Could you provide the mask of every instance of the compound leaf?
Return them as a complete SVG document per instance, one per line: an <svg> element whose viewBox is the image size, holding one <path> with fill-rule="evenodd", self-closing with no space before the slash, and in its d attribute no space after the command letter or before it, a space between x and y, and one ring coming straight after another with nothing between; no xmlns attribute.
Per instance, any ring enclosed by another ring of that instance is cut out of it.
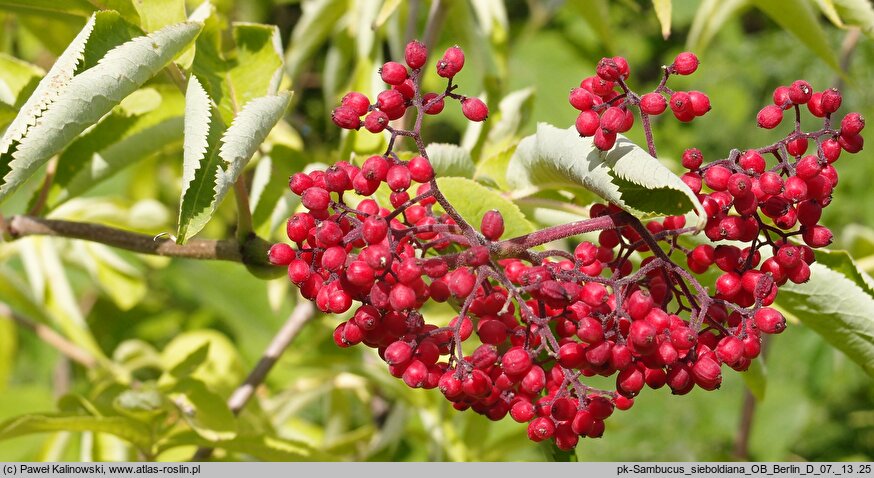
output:
<svg viewBox="0 0 874 478"><path fill-rule="evenodd" d="M194 40L201 28L201 24L184 22L170 26L149 35L136 38L111 50L93 67L73 77L56 100L51 103L35 125L29 129L11 155L12 159L8 164L9 171L4 177L0 192L1 201L16 189L53 155L59 152L83 131L97 121L159 71ZM2 155L8 162L9 155Z"/></svg>
<svg viewBox="0 0 874 478"><path fill-rule="evenodd" d="M20 109L18 114L9 126L0 140L0 158L4 163L8 161L7 153L12 145L23 137L28 128L32 126L48 105L54 101L72 79L77 66L82 58L86 43L95 25L96 16L91 16L85 26L59 57L47 74L43 77L30 97Z"/></svg>
<svg viewBox="0 0 874 478"><path fill-rule="evenodd" d="M132 94L96 125L74 140L61 154L49 201L50 208L59 204L83 193L127 167L152 156L172 144L177 144L182 141L184 99L175 87L157 85L153 88L143 88ZM155 101L154 105L138 105L125 108L127 102L135 97Z"/></svg>
<svg viewBox="0 0 874 478"><path fill-rule="evenodd" d="M545 188L584 188L621 207L638 212L666 215L680 215L693 210L697 211L699 218L707 218L703 208L695 195L682 180L645 151L623 136L618 136L615 146L610 151L602 152L595 148L591 138L581 138L574 128L562 129L546 124L539 124L536 134L522 139L507 168L507 180L510 187L517 191L517 196L528 195Z"/></svg>
<svg viewBox="0 0 874 478"><path fill-rule="evenodd" d="M843 251L816 251L817 262L811 265L811 280L802 284L787 284L781 287L776 304L781 308L818 333L830 344L843 352L862 367L869 375L874 376L874 280L859 269L847 253Z"/></svg>

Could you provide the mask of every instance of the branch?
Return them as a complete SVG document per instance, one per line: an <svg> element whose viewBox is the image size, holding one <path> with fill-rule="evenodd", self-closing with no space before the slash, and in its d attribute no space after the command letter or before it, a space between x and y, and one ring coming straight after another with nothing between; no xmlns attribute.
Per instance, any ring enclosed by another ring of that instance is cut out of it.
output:
<svg viewBox="0 0 874 478"><path fill-rule="evenodd" d="M239 242L228 240L208 240L194 239L183 245L177 244L172 240L159 238L93 223L53 220L23 215L12 216L5 231L14 239L32 235L43 235L72 238L96 242L138 253L205 260L222 260L236 262L244 262Z"/></svg>
<svg viewBox="0 0 874 478"><path fill-rule="evenodd" d="M314 309L312 303L302 299L296 306L289 317L265 350L261 358L245 380L233 393L226 403L234 415L238 415L252 397L256 389L265 379L272 368L284 352L294 340L304 327L314 317ZM207 447L199 447L192 457L192 461L204 461L209 459L215 449Z"/></svg>
<svg viewBox="0 0 874 478"><path fill-rule="evenodd" d="M0 302L0 315L9 318L21 326L35 333L36 336L71 360L78 363L86 368L92 368L97 365L97 361L93 356L83 349L71 342L51 328L43 324L35 322L14 312L7 304Z"/></svg>

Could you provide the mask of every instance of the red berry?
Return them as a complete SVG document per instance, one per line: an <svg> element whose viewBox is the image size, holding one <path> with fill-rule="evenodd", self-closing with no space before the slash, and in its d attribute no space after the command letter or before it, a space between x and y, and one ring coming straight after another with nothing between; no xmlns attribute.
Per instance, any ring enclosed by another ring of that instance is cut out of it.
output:
<svg viewBox="0 0 874 478"><path fill-rule="evenodd" d="M302 194L301 201L304 206L311 210L324 210L328 208L330 201L330 193L324 189L316 187L313 187L308 189Z"/></svg>
<svg viewBox="0 0 874 478"><path fill-rule="evenodd" d="M661 94L652 92L654 93L647 93L641 97L640 106L642 112L651 115L659 115L664 112L667 106L667 102Z"/></svg>
<svg viewBox="0 0 874 478"><path fill-rule="evenodd" d="M437 71L439 76L446 78L452 78L463 68L465 59L463 51L458 46L454 46L447 49L442 58L437 62Z"/></svg>
<svg viewBox="0 0 874 478"><path fill-rule="evenodd" d="M599 61L596 67L596 74L602 79L606 81L616 81L620 79L622 73L619 66L612 58L605 57Z"/></svg>
<svg viewBox="0 0 874 478"><path fill-rule="evenodd" d="M779 125L783 118L783 110L779 107L775 105L768 105L760 110L757 116L757 123L759 127L767 129L772 129Z"/></svg>
<svg viewBox="0 0 874 478"><path fill-rule="evenodd" d="M494 209L488 211L485 213L481 222L480 230L486 238L492 241L496 241L500 238L504 231L504 221L501 214L498 210Z"/></svg>
<svg viewBox="0 0 874 478"><path fill-rule="evenodd" d="M336 107L332 112L332 122L339 127L345 129L360 129L361 123L359 116L352 108L344 106Z"/></svg>
<svg viewBox="0 0 874 478"><path fill-rule="evenodd" d="M858 113L849 113L842 119L841 124L840 133L842 137L851 137L858 134L864 129L865 123L864 117Z"/></svg>
<svg viewBox="0 0 874 478"><path fill-rule="evenodd" d="M696 148L691 148L685 150L682 156L682 164L684 168L691 170L695 170L699 168L703 162L703 156L700 150Z"/></svg>
<svg viewBox="0 0 874 478"><path fill-rule="evenodd" d="M404 108L405 103L405 99L402 93L397 90L383 90L377 97L377 106L391 118L391 112Z"/></svg>
<svg viewBox="0 0 874 478"><path fill-rule="evenodd" d="M465 117L470 120L476 122L481 122L486 120L488 116L488 108L484 102L477 98L466 98L461 101L462 111Z"/></svg>
<svg viewBox="0 0 874 478"><path fill-rule="evenodd" d="M540 417L529 423L528 429L528 438L536 443L552 437L555 431L555 426L550 418Z"/></svg>
<svg viewBox="0 0 874 478"><path fill-rule="evenodd" d="M295 254L292 248L287 243L277 243L272 245L268 252L268 259L271 264L276 265L288 265L295 258Z"/></svg>
<svg viewBox="0 0 874 478"><path fill-rule="evenodd" d="M424 94L422 100L422 104L425 108L425 113L431 115L435 115L440 113L444 109L445 103L443 98L442 98L436 93L431 92Z"/></svg>
<svg viewBox="0 0 874 478"><path fill-rule="evenodd" d="M777 334L783 331L786 327L785 319L781 313L776 310L769 307L763 307L758 309L754 315L755 325L763 332L769 334Z"/></svg>
<svg viewBox="0 0 874 478"><path fill-rule="evenodd" d="M413 69L421 68L426 63L427 57L427 49L425 45L417 40L413 40L406 45L405 52L405 60L408 66Z"/></svg>
<svg viewBox="0 0 874 478"><path fill-rule="evenodd" d="M813 93L813 90L811 86L807 81L801 80L797 80L790 85L789 90L789 97L792 102L796 104L802 104L806 103L810 100Z"/></svg>
<svg viewBox="0 0 874 478"><path fill-rule="evenodd" d="M359 117L364 115L368 112L370 105L369 99L364 94L357 92L348 92L341 100L341 105L350 108Z"/></svg>
<svg viewBox="0 0 874 478"><path fill-rule="evenodd" d="M571 90L569 97L570 104L576 109L581 111L590 110L594 104L594 96L587 90L578 87Z"/></svg>
<svg viewBox="0 0 874 478"><path fill-rule="evenodd" d="M388 115L384 112L380 110L375 110L366 115L364 122L364 126L366 130L372 133L378 133L384 130L387 125L388 125L389 121Z"/></svg>
<svg viewBox="0 0 874 478"><path fill-rule="evenodd" d="M831 88L822 92L821 106L823 111L827 114L835 113L840 108L842 101L841 93L836 88Z"/></svg>
<svg viewBox="0 0 874 478"><path fill-rule="evenodd" d="M595 135L596 131L598 131L600 126L600 119L597 113L591 110L584 110L578 116L575 125L579 134L584 137L590 137Z"/></svg>
<svg viewBox="0 0 874 478"><path fill-rule="evenodd" d="M386 182L393 191L398 192L406 191L409 188L411 179L411 174L408 167L404 165L393 165L388 171L386 178Z"/></svg>
<svg viewBox="0 0 874 478"><path fill-rule="evenodd" d="M420 183L428 183L434 176L434 172L429 160L421 156L416 156L411 159L407 165L411 179Z"/></svg>
<svg viewBox="0 0 874 478"><path fill-rule="evenodd" d="M690 52L683 52L676 57L673 63L673 68L676 73L682 75L689 75L695 72L699 65L699 61L696 55Z"/></svg>
<svg viewBox="0 0 874 478"><path fill-rule="evenodd" d="M702 116L711 110L711 106L710 101L707 95L701 92L697 91L689 91L689 96L692 110L695 116Z"/></svg>

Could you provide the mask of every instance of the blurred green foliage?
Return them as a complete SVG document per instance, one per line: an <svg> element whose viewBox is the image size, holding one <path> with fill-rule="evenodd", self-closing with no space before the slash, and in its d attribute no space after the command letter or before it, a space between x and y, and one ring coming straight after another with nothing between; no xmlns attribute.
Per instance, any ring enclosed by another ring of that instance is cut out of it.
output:
<svg viewBox="0 0 874 478"><path fill-rule="evenodd" d="M182 432L169 441L133 446L105 432L57 431L8 439L0 449L2 460L189 459L197 444L219 444L219 459L434 460L543 460L551 456L525 438L525 427L508 419L496 424L470 412L456 413L437 391L410 390L388 375L376 352L360 347L340 351L330 339L339 317L320 316L303 331L238 420L225 419L222 403L254 364L297 300L285 279L257 281L239 264L159 259L61 239L31 238L0 246L0 298L18 311L33 310L28 319L48 324L99 359L100 369L88 370L70 362L28 330L0 319L0 419L56 411L118 416L120 428L145 415ZM433 52L457 43L468 52L468 66L457 79L467 93L485 93L494 113L501 98L528 87L534 92L505 114L518 137L535 132L537 121L569 126L576 117L565 96L606 55L626 55L632 68L631 82L639 92L658 83L660 67L692 44L703 62L697 73L674 86L708 92L713 111L689 125L658 117L654 128L662 162L675 170L682 150L695 146L709 159L725 157L730 149L770 144L772 135L755 127L755 114L776 86L804 77L818 89L844 84L844 108L874 118L874 42L864 35L847 49L848 29L837 28L813 2L801 1L810 17L769 16L785 2L674 0L668 39L649 1L442 1L446 11ZM376 69L386 58L397 58L408 36L422 36L431 2L413 0L381 12L383 2L362 0L214 0L221 21L276 24L285 49L285 86L296 91L285 121L271 133L271 151L258 156L246 174L255 175L263 203L254 206L260 235L280 239L282 218L297 205L283 189L284 178L296 171L383 148L379 138L342 134L330 124L330 110L346 90L377 91ZM874 460L874 386L863 370L802 325L794 324L767 347L767 393L755 409L747 456L754 460ZM631 410L610 419L603 439L582 441L576 453L579 460L734 460L746 385L738 374L727 373L722 390L674 397L667 390L645 391ZM99 222L150 233L174 230L180 191L181 137L170 134L161 148L75 199L52 203L52 217ZM86 1L56 2L67 9L43 8L48 2L0 0L0 61L26 60L42 75L82 27L94 6ZM867 272L874 270L874 162L864 153L838 162L841 180L823 220ZM431 142L462 142L478 161L498 160L505 143L469 132L457 108L427 124L425 135ZM200 235L225 238L233 232L235 215L232 201L225 201ZM33 180L1 207L4 215L24 212L40 182ZM164 397L183 397L215 422L183 423L181 405L163 403ZM128 0L101 1L133 23L152 17ZM0 102L0 129L9 123L36 82L31 82L11 101ZM546 224L554 217L523 204L529 220ZM52 416L13 426L50 428ZM154 88L173 89L168 78L158 76ZM634 129L630 139L642 145L642 132ZM832 2L843 9L858 2ZM799 37L799 24L813 37ZM189 14L200 2L188 1Z"/></svg>

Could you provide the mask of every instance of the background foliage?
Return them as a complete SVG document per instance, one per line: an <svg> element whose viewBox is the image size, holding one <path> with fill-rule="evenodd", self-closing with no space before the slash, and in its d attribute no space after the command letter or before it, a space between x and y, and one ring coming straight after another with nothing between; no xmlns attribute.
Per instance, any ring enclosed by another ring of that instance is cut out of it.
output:
<svg viewBox="0 0 874 478"><path fill-rule="evenodd" d="M303 331L238 419L224 405L297 301L286 279L258 280L238 263L176 260L133 254L94 243L30 236L0 245L0 299L10 312L58 332L94 361L87 367L73 362L16 322L0 319L0 416L3 460L188 460L197 445L218 446L216 458L292 460L536 460L557 458L526 439L523 425L455 412L437 392L408 389L387 374L373 350L337 349L330 339L337 317L319 315ZM112 47L159 29L175 46L176 68L193 72L201 87L189 95L174 70L128 78L128 90L87 118L67 112L63 145L55 133L30 137L17 148L36 174L1 189L3 215L20 214L43 202L47 217L101 223L150 234L171 232L179 237L231 238L237 226L233 200L222 201L238 173L246 177L255 233L279 241L284 218L298 206L285 185L291 173L384 149L379 136L343 134L330 123L330 110L345 91L378 92L376 69L387 58L398 58L408 37L421 37L435 2L378 0L247 1L215 0L212 6L178 0L0 0L0 130L9 127L45 74L72 78L81 99L103 101L101 78L108 82L118 72L103 58ZM483 92L493 112L485 129L467 124L457 109L428 124L426 138L435 143L460 143L430 149L451 174L509 191L503 171L520 137L534 133L538 121L567 127L575 116L564 95L606 54L627 56L635 85L655 85L662 65L686 48L697 52L703 64L687 85L709 93L714 111L690 124L655 121L662 162L676 171L681 151L695 145L709 158L724 157L730 149L770 143L768 132L754 128L754 117L776 86L804 77L818 89L844 84L844 108L874 118L874 41L874 13L868 0L539 1L455 0L441 2L434 52L457 43L468 53L467 67L457 79L467 92ZM585 460L721 460L747 456L756 460L874 460L874 391L864 358L851 360L807 326L797 322L768 345L767 368L745 381L737 374L727 374L721 391L674 397L665 390L644 392L631 411L612 418L604 439L581 442L576 455ZM869 186L874 166L864 153L837 163L842 178L823 222L837 232L833 249L845 248L863 271L874 272L874 190ZM577 218L591 196L568 197L545 191L525 197L508 192L530 223L544 225ZM747 385L758 395L748 446L736 446ZM90 38L71 57L64 54L97 9L117 11L97 14ZM267 141L243 141L253 121L233 121L247 113L273 119L254 127ZM47 169L55 178L44 200L38 199ZM202 130L189 132L186 116L200 119ZM172 26L189 17L202 23L180 29Z"/></svg>

